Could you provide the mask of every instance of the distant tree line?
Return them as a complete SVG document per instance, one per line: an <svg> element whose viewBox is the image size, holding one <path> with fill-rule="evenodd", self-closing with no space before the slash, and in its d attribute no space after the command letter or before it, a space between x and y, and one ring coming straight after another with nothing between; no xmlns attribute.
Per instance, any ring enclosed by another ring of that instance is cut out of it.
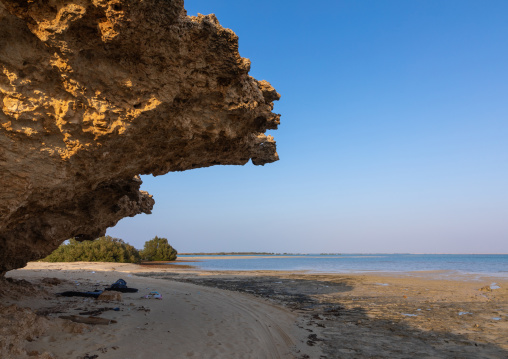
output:
<svg viewBox="0 0 508 359"><path fill-rule="evenodd" d="M138 263L142 261L174 261L177 257L177 252L168 242L166 238L155 237L149 241L145 242L143 250L138 250L120 239L109 236L104 236L92 241L86 241L80 242L73 238L61 245L52 253L40 261L49 262L73 262L78 261L101 262Z"/></svg>

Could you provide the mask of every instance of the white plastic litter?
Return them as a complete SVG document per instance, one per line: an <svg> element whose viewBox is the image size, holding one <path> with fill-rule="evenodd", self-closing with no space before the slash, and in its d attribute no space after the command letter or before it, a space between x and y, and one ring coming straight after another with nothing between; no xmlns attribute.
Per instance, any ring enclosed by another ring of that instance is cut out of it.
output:
<svg viewBox="0 0 508 359"><path fill-rule="evenodd" d="M162 300L162 295L160 294L156 291L152 291L147 295L141 298L148 299L158 299Z"/></svg>

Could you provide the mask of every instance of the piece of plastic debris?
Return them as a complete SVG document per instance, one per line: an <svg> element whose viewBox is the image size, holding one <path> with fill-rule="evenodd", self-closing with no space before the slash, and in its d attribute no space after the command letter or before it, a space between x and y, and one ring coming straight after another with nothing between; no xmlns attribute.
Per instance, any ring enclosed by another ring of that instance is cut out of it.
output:
<svg viewBox="0 0 508 359"><path fill-rule="evenodd" d="M464 315L472 314L474 313L468 312L459 312L458 314L459 316Z"/></svg>
<svg viewBox="0 0 508 359"><path fill-rule="evenodd" d="M160 294L156 291L151 291L149 294L144 296L143 298L146 299L162 299L162 295Z"/></svg>
<svg viewBox="0 0 508 359"><path fill-rule="evenodd" d="M414 317L418 316L415 314L412 314L401 313L403 316Z"/></svg>

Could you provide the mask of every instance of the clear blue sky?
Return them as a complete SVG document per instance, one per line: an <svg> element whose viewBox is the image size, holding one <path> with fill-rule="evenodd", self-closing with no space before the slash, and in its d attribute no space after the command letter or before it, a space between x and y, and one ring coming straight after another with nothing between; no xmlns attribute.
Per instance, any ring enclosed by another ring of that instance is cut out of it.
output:
<svg viewBox="0 0 508 359"><path fill-rule="evenodd" d="M282 96L274 111L282 114L280 130L270 132L277 142L280 161L263 166L221 166L169 174L159 177L145 176L143 187L157 200L152 214L125 219L107 232L141 248L144 242L156 235L166 237L179 252L204 251L336 252L489 253L508 253L508 1L426 0L380 0L278 1L274 0L238 1L186 0L189 15L215 13L221 24L233 30L240 37L240 54L252 60L251 76L269 81Z"/></svg>

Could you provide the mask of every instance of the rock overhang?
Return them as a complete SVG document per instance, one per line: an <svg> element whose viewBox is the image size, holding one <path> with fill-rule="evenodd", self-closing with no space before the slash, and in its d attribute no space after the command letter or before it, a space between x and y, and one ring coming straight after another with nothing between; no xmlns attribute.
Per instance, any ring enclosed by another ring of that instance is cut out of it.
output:
<svg viewBox="0 0 508 359"><path fill-rule="evenodd" d="M272 112L273 102L281 97L267 81L258 81L249 75L250 61L238 54L238 39L233 31L222 27L214 15L187 16L181 0L56 0L43 2L0 0L0 262L0 272L24 266L27 261L43 258L67 238L92 239L102 235L122 218L150 212L154 203L152 196L140 189L140 174L162 175L169 172L216 165L243 165L250 160L257 166L279 160L273 136L265 135L266 130L277 129L281 116Z"/></svg>

